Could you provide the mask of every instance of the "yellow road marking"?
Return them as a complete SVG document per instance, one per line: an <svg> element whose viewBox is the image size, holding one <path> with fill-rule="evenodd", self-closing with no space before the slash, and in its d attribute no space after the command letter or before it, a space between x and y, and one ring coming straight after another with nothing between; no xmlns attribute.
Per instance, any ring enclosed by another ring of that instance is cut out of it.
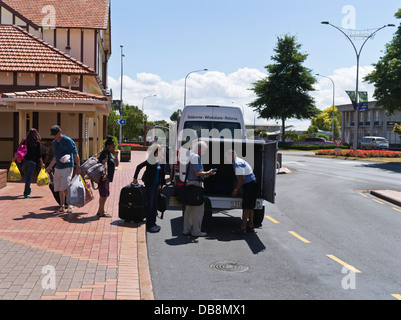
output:
<svg viewBox="0 0 401 320"><path fill-rule="evenodd" d="M392 294L393 297L398 300L401 300L401 294Z"/></svg>
<svg viewBox="0 0 401 320"><path fill-rule="evenodd" d="M384 203L375 199L371 199L374 201L380 204L384 205Z"/></svg>
<svg viewBox="0 0 401 320"><path fill-rule="evenodd" d="M395 211L401 212L401 210L396 208L392 207L392 209L397 210Z"/></svg>
<svg viewBox="0 0 401 320"><path fill-rule="evenodd" d="M273 217L267 216L266 217L267 219L276 224L279 224L279 222L272 218Z"/></svg>
<svg viewBox="0 0 401 320"><path fill-rule="evenodd" d="M311 243L311 242L302 237L293 231L289 231L289 233L303 242L308 244Z"/></svg>
<svg viewBox="0 0 401 320"><path fill-rule="evenodd" d="M363 273L354 267L341 260L333 255L328 255L326 256L333 260L344 266L350 270L356 273Z"/></svg>
<svg viewBox="0 0 401 320"><path fill-rule="evenodd" d="M366 198L368 198L368 196L362 193L359 193L360 195Z"/></svg>

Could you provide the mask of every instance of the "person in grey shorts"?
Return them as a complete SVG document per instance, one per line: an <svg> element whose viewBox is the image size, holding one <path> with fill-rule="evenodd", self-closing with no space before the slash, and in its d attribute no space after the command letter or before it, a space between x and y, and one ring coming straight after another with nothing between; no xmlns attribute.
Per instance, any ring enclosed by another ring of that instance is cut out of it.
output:
<svg viewBox="0 0 401 320"><path fill-rule="evenodd" d="M254 209L256 205L257 193L257 185L256 178L251 167L248 162L243 159L239 158L235 150L228 150L226 153L226 160L232 162L233 168L234 168L237 181L235 188L232 192L232 197L237 197L241 187L243 190L243 201L242 205L243 209L242 222L241 227L236 230L235 229L235 233L255 232L253 218L254 220ZM247 226L248 221L249 225Z"/></svg>
<svg viewBox="0 0 401 320"><path fill-rule="evenodd" d="M51 134L54 139L52 143L52 147L54 155L53 159L46 170L49 173L55 165L54 180L54 191L59 192L60 198L60 208L57 212L64 212L64 207L68 189L69 183L74 176L80 174L80 158L74 141L70 138L62 134L62 131L60 127L56 125L51 128ZM73 210L73 207L69 206L68 211L70 214ZM74 163L76 165L74 171Z"/></svg>
<svg viewBox="0 0 401 320"><path fill-rule="evenodd" d="M189 168L187 185L197 185L203 187L203 180L215 174L212 170L205 172L201 160L201 155L205 154L208 148L206 143L202 141L194 142L193 152L191 153L189 158L190 164ZM204 213L204 204L200 206L186 206L184 216L183 234L187 236L191 235L195 237L203 237L207 235L206 233L201 231L202 222Z"/></svg>

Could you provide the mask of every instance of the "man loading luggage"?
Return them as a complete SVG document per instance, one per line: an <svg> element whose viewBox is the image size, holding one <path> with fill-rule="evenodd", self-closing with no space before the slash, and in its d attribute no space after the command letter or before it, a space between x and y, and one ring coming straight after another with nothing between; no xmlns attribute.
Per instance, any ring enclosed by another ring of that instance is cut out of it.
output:
<svg viewBox="0 0 401 320"><path fill-rule="evenodd" d="M74 141L70 138L62 134L62 129L56 125L51 128L51 135L54 139L52 143L52 146L54 157L50 164L46 170L49 173L55 165L54 180L54 191L59 192L60 198L60 207L58 212L64 212L64 206L68 190L69 183L74 176L80 174L80 158ZM71 213L73 211L73 207L69 205L67 213ZM76 165L74 171L74 163Z"/></svg>

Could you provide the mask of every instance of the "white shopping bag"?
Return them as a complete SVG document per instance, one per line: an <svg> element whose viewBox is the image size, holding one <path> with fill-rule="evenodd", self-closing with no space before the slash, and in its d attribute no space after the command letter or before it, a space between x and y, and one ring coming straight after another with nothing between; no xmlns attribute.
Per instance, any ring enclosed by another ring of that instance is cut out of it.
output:
<svg viewBox="0 0 401 320"><path fill-rule="evenodd" d="M84 184L83 179L80 175L76 175L71 181L69 185L67 196L67 203L70 205L75 206L79 208L81 208L85 206L85 188Z"/></svg>

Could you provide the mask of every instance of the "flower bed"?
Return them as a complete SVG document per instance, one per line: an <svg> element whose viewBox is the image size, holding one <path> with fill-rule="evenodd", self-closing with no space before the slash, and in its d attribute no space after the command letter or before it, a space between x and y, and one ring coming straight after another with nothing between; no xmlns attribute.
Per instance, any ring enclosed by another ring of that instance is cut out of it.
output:
<svg viewBox="0 0 401 320"><path fill-rule="evenodd" d="M380 150L356 150L358 151L350 150L344 150L346 151L342 151L338 152L338 156L345 157L367 158L401 158L401 152L390 151ZM333 150L320 150L315 153L316 155L337 156L337 152Z"/></svg>
<svg viewBox="0 0 401 320"><path fill-rule="evenodd" d="M133 147L142 146L140 144L132 143L121 143L122 146L129 146Z"/></svg>

